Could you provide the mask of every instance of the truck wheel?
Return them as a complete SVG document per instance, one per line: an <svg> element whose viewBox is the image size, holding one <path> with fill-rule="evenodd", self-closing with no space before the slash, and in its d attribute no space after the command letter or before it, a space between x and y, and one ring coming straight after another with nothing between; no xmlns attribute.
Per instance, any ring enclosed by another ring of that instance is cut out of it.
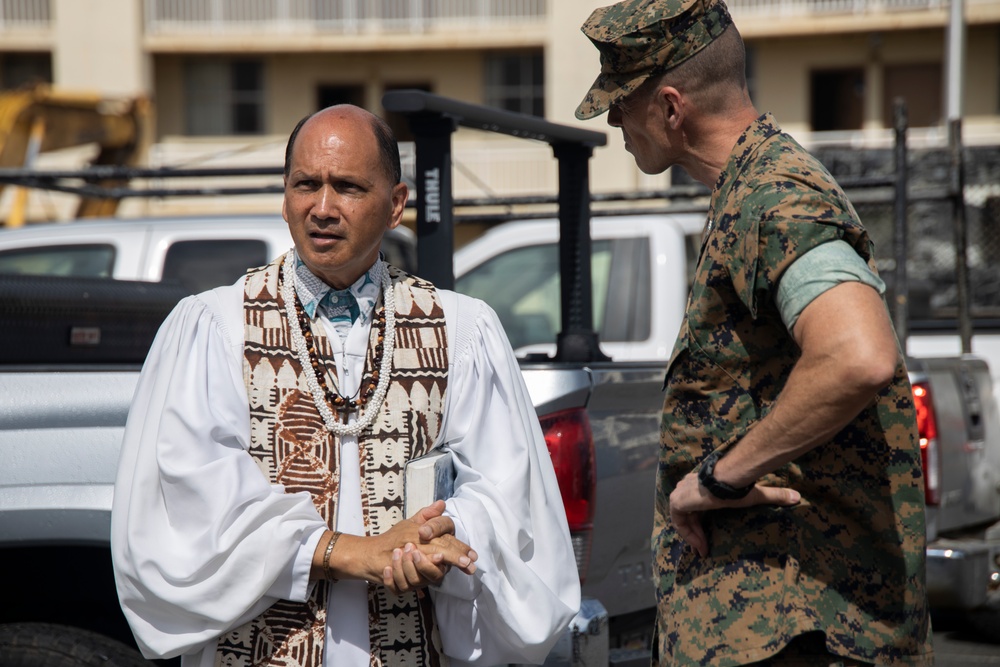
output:
<svg viewBox="0 0 1000 667"><path fill-rule="evenodd" d="M992 643L1000 643L1000 610L992 609L986 609L984 610L977 610L969 613L968 617L970 624L975 630L982 640Z"/></svg>
<svg viewBox="0 0 1000 667"><path fill-rule="evenodd" d="M35 623L0 624L0 667L150 667L152 663L145 661L137 651L121 643L99 634L70 626Z"/></svg>

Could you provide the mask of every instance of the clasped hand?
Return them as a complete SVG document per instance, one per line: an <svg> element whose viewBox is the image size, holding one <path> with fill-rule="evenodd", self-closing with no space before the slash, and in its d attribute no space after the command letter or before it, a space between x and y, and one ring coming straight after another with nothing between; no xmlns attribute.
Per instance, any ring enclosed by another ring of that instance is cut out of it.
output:
<svg viewBox="0 0 1000 667"><path fill-rule="evenodd" d="M398 594L429 585L438 584L453 566L470 575L476 571L475 561L479 558L475 551L454 536L455 526L451 518L443 515L446 503L440 500L418 511L412 518L400 522L381 535L373 538L377 545L376 562L386 563L381 570L382 583L393 592Z"/></svg>

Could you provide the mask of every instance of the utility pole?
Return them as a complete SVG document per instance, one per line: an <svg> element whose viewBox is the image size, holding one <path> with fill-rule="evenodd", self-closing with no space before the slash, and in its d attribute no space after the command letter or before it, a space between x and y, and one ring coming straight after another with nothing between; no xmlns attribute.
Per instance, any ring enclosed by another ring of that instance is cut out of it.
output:
<svg viewBox="0 0 1000 667"><path fill-rule="evenodd" d="M964 194L964 167L962 137L962 124L964 81L965 39L964 0L951 0L948 29L947 50L946 103L951 168L950 173L950 191L953 204L953 223L959 335L963 354L970 354L972 333L970 316L967 250L967 231Z"/></svg>
<svg viewBox="0 0 1000 667"><path fill-rule="evenodd" d="M894 244L895 258L893 314L897 336L905 353L907 349L909 322L908 280L907 275L908 245L908 222L907 218L908 202L907 190L908 185L907 144L908 115L905 100L898 98L894 100L894 158L896 175L894 205Z"/></svg>

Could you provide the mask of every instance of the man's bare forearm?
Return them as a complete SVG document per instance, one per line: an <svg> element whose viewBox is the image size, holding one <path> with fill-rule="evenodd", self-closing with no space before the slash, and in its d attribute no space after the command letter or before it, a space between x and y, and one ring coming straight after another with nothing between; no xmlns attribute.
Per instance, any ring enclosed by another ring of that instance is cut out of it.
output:
<svg viewBox="0 0 1000 667"><path fill-rule="evenodd" d="M883 303L876 291L860 283L844 283L821 295L803 311L793 333L802 350L802 354L772 410L718 462L715 473L717 478L738 487L747 485L830 439L860 413L892 379L899 361L896 339Z"/></svg>

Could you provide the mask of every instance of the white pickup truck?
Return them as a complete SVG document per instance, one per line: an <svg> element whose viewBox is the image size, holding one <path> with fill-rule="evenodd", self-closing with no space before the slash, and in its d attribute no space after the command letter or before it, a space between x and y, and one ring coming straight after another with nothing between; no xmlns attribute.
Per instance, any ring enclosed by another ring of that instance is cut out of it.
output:
<svg viewBox="0 0 1000 667"><path fill-rule="evenodd" d="M965 612L974 626L991 638L1000 634L1000 414L995 393L1000 385L1000 337L994 333L973 336L974 355L962 356L957 333L940 332L911 334L908 341L908 366L917 404L926 489L928 549L928 592L932 609ZM703 215L682 215L592 219L594 316L602 347L617 363L665 364L679 326L694 265L698 258ZM552 353L552 340L559 329L557 302L558 288L557 221L511 222L497 227L455 254L456 289L488 301L497 311L516 351L527 359ZM631 501L652 494L652 483L638 476L636 469L609 470L598 465L598 473L607 475L605 492L615 494L619 507L599 497L598 506L637 520L647 514ZM648 397L634 394L634 384L609 385L609 393L621 392L619 408L632 399L649 409ZM636 539L637 529L631 520L618 523L621 539ZM591 417L610 407L611 396L595 391L596 401L607 400L609 405L588 404ZM614 609L614 591L586 589ZM631 452L633 462L656 453L644 445ZM595 438L598 455L615 456L618 452ZM635 575L646 578L645 565L635 562ZM609 519L601 534L612 534L614 518ZM530 379L532 365L523 362L522 371ZM660 398L659 386L644 389ZM617 262L626 274L612 272ZM636 494L635 483L647 493Z"/></svg>
<svg viewBox="0 0 1000 667"><path fill-rule="evenodd" d="M681 321L706 219L703 214L602 216L591 220L593 313L602 350L616 362L667 361ZM555 337L560 330L559 295L558 220L545 219L502 223L455 252L456 290L486 300L496 311L519 358L553 354Z"/></svg>
<svg viewBox="0 0 1000 667"><path fill-rule="evenodd" d="M503 223L455 253L456 289L488 301L498 313L522 363L522 371L544 430L564 497L587 603L571 632L550 657L551 664L646 664L654 604L649 553L663 370L682 316L690 274L698 255L702 215L601 217L591 220L594 324L609 360L567 364L549 358L560 330L558 224L554 219ZM5 604L0 607L0 655L15 641L43 643L58 635L105 651L107 638L132 643L115 598L108 547L111 496L120 437L139 362L113 363L115 350L99 364L82 360L18 362L18 352L3 353L14 328L4 326L0 332L0 561L5 564ZM931 605L974 611L992 623L1000 548L1000 421L986 364L976 359L912 360L911 377L922 389L929 514ZM261 264L291 244L281 218L239 219L81 222L0 232L0 272L80 275L78 267L90 267L85 275L148 280L202 276L206 265L227 265L231 272L186 285L189 291L233 281L248 265ZM404 230L389 237L388 258L409 268L413 240ZM0 274L0 318L39 317L34 303L18 312ZM214 243L198 260L171 269L171 260L198 243ZM252 240L262 252L242 260L222 261L222 253ZM93 284L91 278L79 277L79 290Z"/></svg>
<svg viewBox="0 0 1000 667"><path fill-rule="evenodd" d="M88 219L64 223L35 224L15 229L0 229L0 274L68 276L143 281L176 281L191 293L234 282L248 267L263 265L289 248L293 244L286 224L279 215L232 215L219 216L125 219ZM416 262L414 233L401 225L385 236L382 249L388 261L402 268L414 269Z"/></svg>

